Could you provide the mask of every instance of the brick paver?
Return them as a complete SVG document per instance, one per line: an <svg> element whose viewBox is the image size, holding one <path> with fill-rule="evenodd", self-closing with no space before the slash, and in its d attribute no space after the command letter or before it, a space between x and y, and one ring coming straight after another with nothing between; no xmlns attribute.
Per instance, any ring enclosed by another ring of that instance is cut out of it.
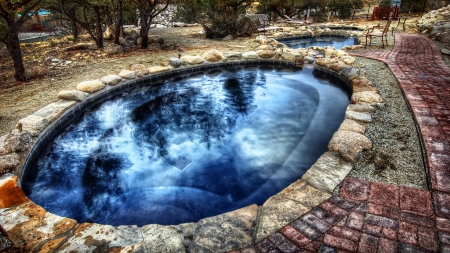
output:
<svg viewBox="0 0 450 253"><path fill-rule="evenodd" d="M240 250L240 252L368 252L380 253L397 252L450 252L450 68L443 62L439 48L429 39L419 35L403 34L396 34L394 50L361 51L350 54L380 60L387 64L397 79L404 93L423 138L431 187L427 190L369 181L348 177L343 181L339 196L334 196L313 209L307 214L252 247Z"/></svg>

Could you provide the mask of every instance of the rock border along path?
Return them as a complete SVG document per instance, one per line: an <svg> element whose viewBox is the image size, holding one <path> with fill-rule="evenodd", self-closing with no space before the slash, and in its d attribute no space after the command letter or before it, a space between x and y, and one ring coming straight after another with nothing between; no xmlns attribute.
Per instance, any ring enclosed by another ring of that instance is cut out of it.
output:
<svg viewBox="0 0 450 253"><path fill-rule="evenodd" d="M345 176L352 167L333 153L327 151L309 171L317 171L332 167L330 174L304 177L271 198L261 207L253 205L222 215L204 219L196 223L181 224L177 226L163 226L152 224L141 227L133 226L112 226L88 223L78 224L73 220L49 213L26 198L16 184L17 178L7 175L0 177L1 206L10 208L0 209L1 221L10 235L17 236L13 242L24 252L92 252L98 250L106 252L221 252L328 252L438 252L450 252L450 176L448 168L450 164L449 126L449 69L442 61L439 50L431 41L421 36L409 35L396 35L396 45L392 51L362 51L351 54L377 59L386 62L398 80L405 94L424 140L432 191L383 183L371 182ZM346 69L353 73L345 64L322 60L315 62L321 66L327 66L333 69ZM57 117L66 106L57 104L51 108L51 118ZM339 196L331 196L331 191L344 178ZM84 92L94 92L104 87L90 85L96 89ZM229 251L230 249L244 247L252 241L253 245L237 250ZM26 128L28 121L22 120L21 126ZM325 184L333 187L322 189ZM42 112L42 117L48 114Z"/></svg>
<svg viewBox="0 0 450 253"><path fill-rule="evenodd" d="M349 177L344 179L339 195L330 198L299 219L286 226L262 241L250 247L230 252L236 253L267 252L359 252L364 253L377 252L381 253L394 252L450 252L450 68L443 62L440 50L430 39L418 35L398 34L394 36L396 43L393 51L367 51L351 52L350 55L371 58L385 62L398 80L413 114L424 142L431 191L389 184L367 181Z"/></svg>

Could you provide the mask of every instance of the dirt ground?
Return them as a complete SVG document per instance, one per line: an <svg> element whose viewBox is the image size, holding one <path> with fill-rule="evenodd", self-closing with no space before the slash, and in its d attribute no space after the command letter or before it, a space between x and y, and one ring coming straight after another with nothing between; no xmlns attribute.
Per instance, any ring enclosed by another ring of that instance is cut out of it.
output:
<svg viewBox="0 0 450 253"><path fill-rule="evenodd" d="M98 79L109 74L117 74L122 69L129 69L130 65L138 63L143 64L149 67L160 65L167 65L169 57L178 57L177 47L183 49L183 55L200 55L210 49L217 49L223 52L244 52L254 50L259 44L253 40L257 36L235 38L231 40L214 40L206 39L199 33L203 28L199 25L190 27L156 28L150 30L150 34L159 35L165 39L164 47L154 49L126 48L122 54L108 55L102 50L79 50L62 52L62 49L70 46L74 43L62 38L50 39L42 42L22 44L23 56L25 64L30 81L22 83L14 81L12 61L5 57L0 58L0 136L5 135L15 128L17 121L29 115L48 104L57 101L58 91L74 89L80 81ZM68 66L51 66L51 58L62 60L73 61ZM364 24L369 26L379 22L355 21L354 23ZM6 55L6 49L0 47L0 55ZM409 32L414 32L413 26L407 26ZM113 41L105 41L106 46ZM378 49L376 46L369 49ZM408 22L414 24L414 20ZM88 42L88 38L83 39Z"/></svg>

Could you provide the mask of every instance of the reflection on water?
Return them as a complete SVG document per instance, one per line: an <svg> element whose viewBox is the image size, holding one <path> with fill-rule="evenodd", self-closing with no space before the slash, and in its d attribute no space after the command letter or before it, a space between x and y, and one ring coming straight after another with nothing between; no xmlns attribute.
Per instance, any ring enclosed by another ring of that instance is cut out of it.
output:
<svg viewBox="0 0 450 253"><path fill-rule="evenodd" d="M350 37L351 38L333 37L314 37L312 38L306 38L291 40L283 41L284 44L293 49L304 48L308 48L311 46L318 46L320 47L331 46L337 49L341 49L345 46L352 46L358 44L356 38Z"/></svg>
<svg viewBox="0 0 450 253"><path fill-rule="evenodd" d="M313 76L310 69L299 70L285 69L280 70L246 67L237 69L224 69L180 77L134 91L109 101L86 113L56 138L22 182L23 188L31 199L51 212L75 219L79 222L89 221L106 224L119 225L131 224L142 225L151 223L172 224L195 221L255 203L260 205L271 196L301 177L326 149L328 142L343 120L345 109L349 102L347 94L339 88Z"/></svg>

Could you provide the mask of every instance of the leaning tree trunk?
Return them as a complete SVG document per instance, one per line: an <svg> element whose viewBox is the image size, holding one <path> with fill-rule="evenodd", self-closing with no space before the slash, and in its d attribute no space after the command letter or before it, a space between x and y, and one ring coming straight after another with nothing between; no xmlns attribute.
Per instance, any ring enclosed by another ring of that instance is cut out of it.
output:
<svg viewBox="0 0 450 253"><path fill-rule="evenodd" d="M7 47L13 61L15 71L14 76L17 81L25 81L26 79L26 74L21 51L19 38L18 36L18 32L16 31L10 31L10 32L4 42L5 42L6 47Z"/></svg>

